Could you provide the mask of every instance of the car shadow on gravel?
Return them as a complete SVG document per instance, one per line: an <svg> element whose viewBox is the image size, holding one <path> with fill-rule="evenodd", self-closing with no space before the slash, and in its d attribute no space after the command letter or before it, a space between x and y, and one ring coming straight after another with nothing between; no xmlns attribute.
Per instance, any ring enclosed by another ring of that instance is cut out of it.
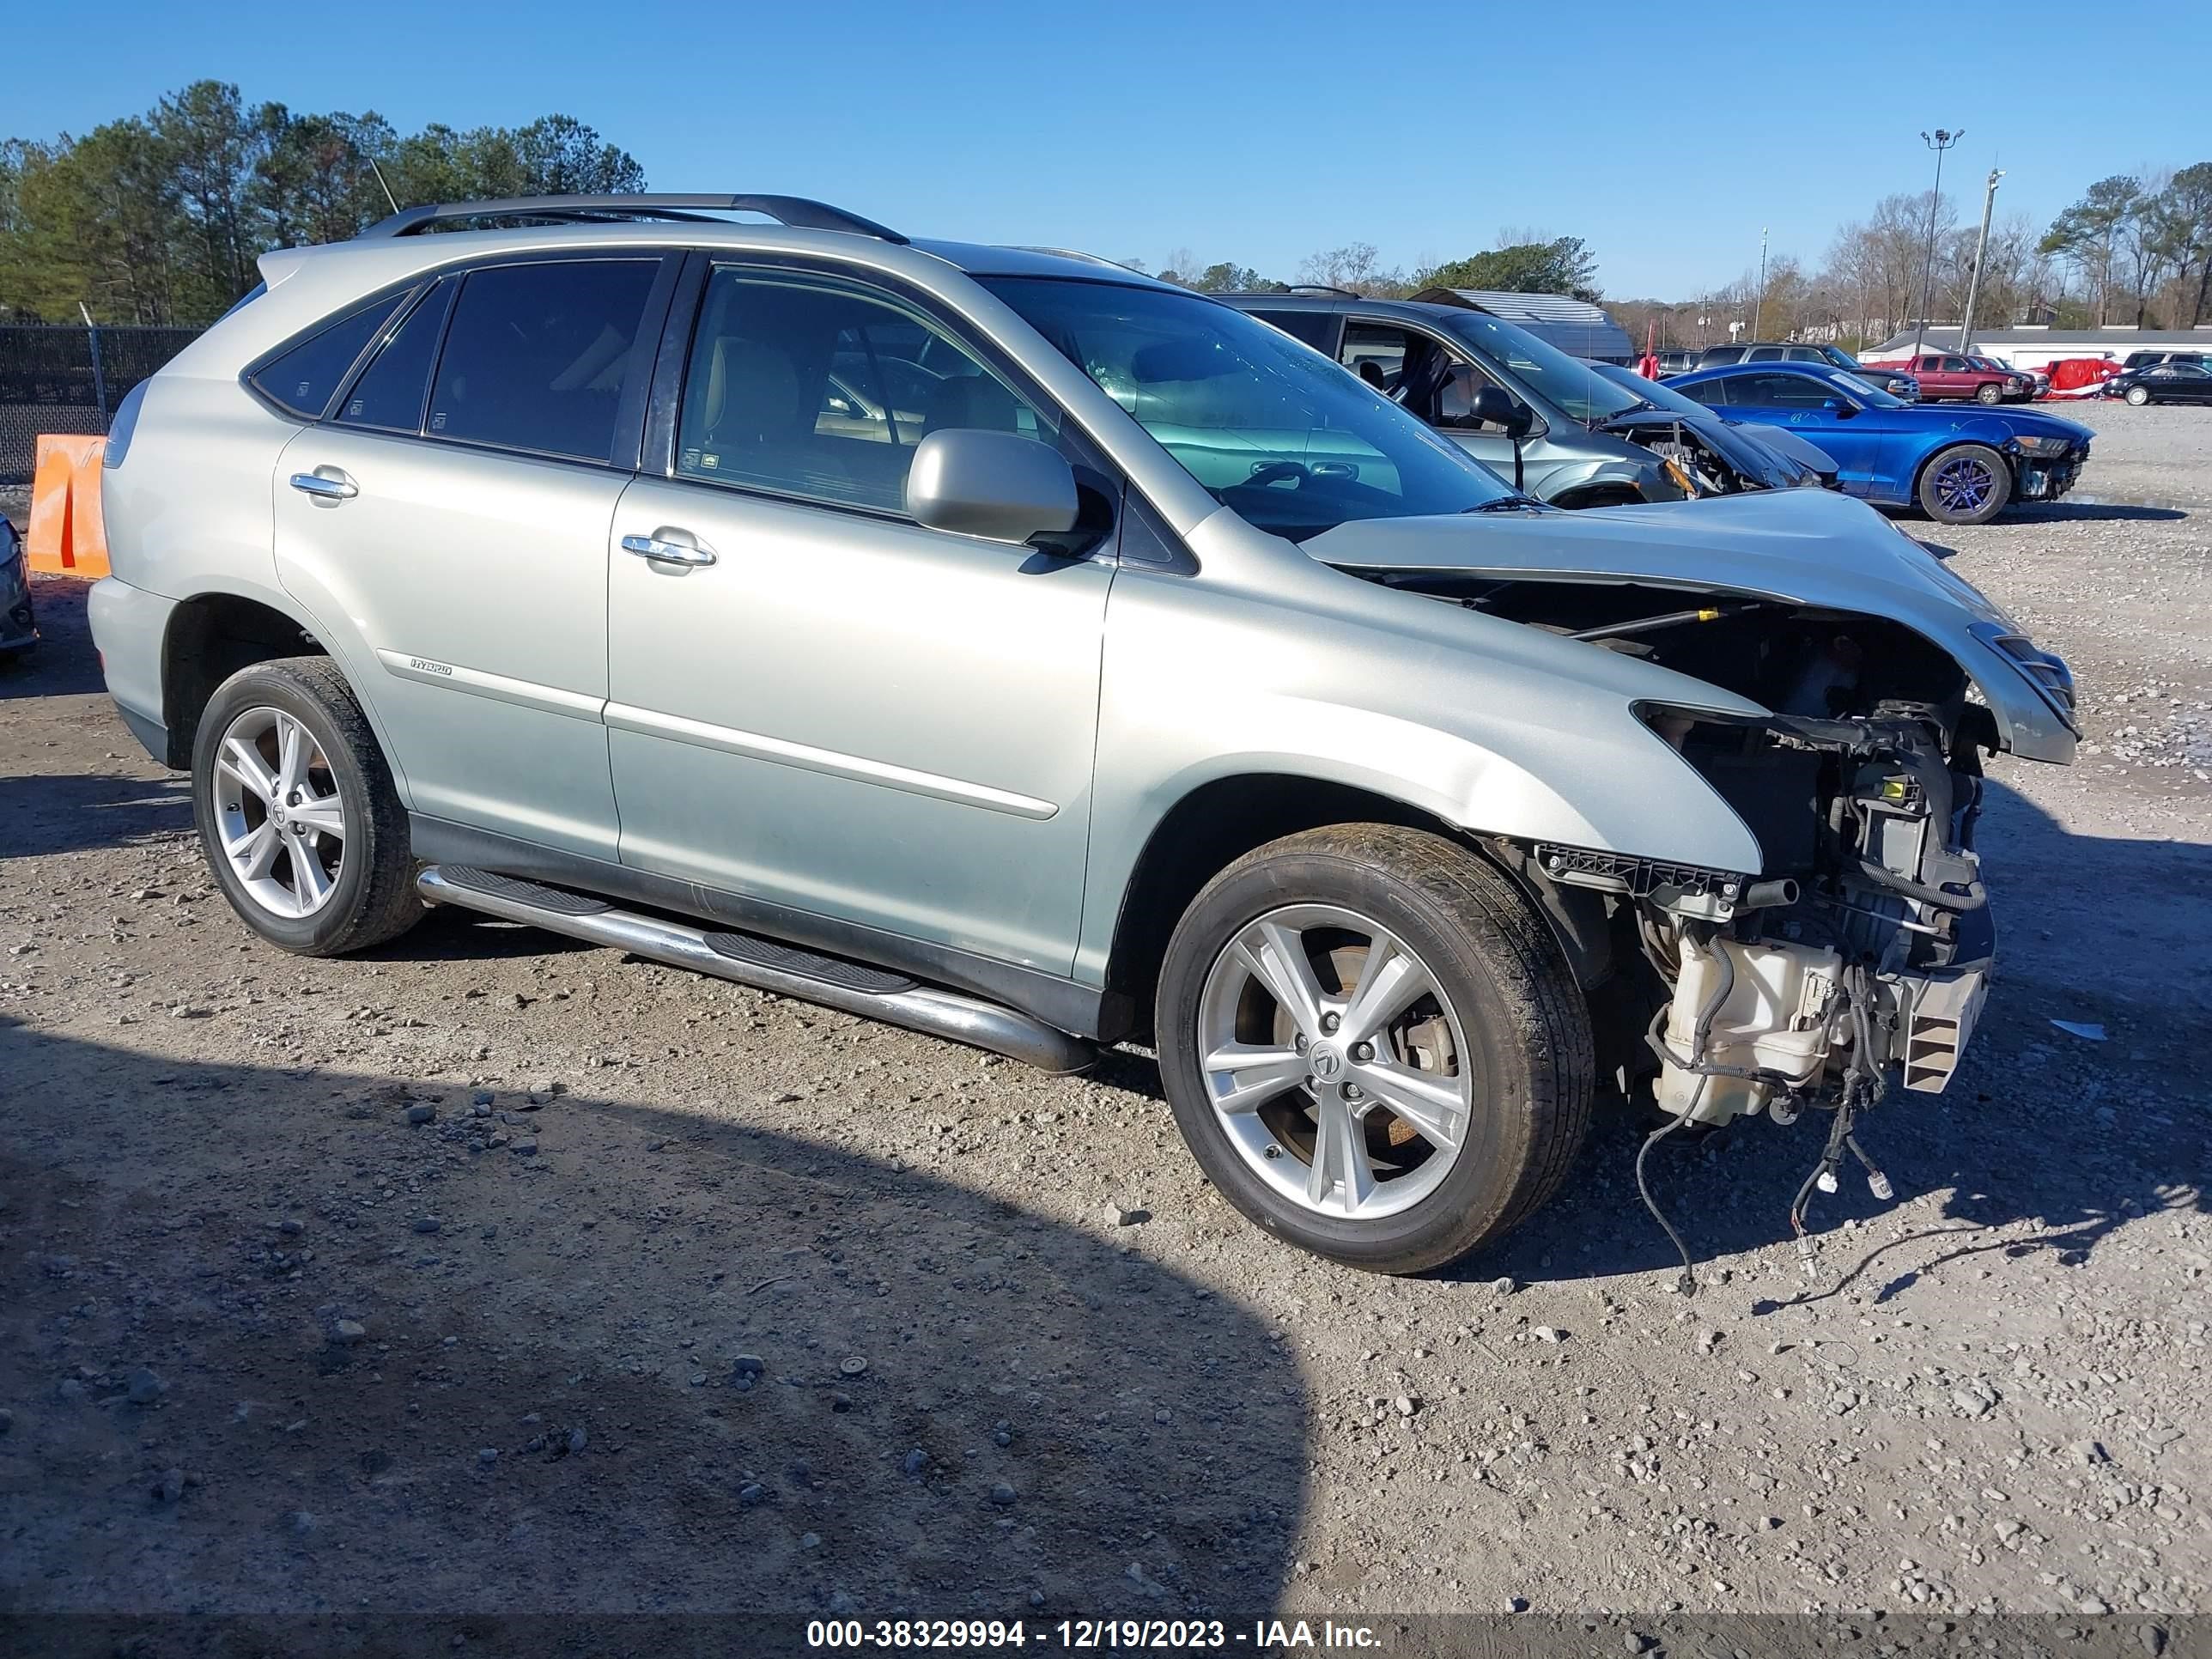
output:
<svg viewBox="0 0 2212 1659"><path fill-rule="evenodd" d="M0 661L0 702L39 697L103 692L105 679L90 635L85 607L91 583L83 578L32 574L31 597L40 641L25 652Z"/></svg>
<svg viewBox="0 0 2212 1659"><path fill-rule="evenodd" d="M2131 502L2077 499L2065 499L2050 502L2030 501L2014 503L2002 516L2002 522L2019 524L2093 522L2171 522L2186 520L2193 515L2186 509L2151 502Z"/></svg>
<svg viewBox="0 0 2212 1659"><path fill-rule="evenodd" d="M19 1614L61 1610L305 1613L692 1612L1161 1615L1271 1607L1306 1503L1307 1401L1291 1355L1270 1322L1127 1249L913 1170L671 1103L499 1093L479 1115L466 1086L179 1062L0 1021L0 1400L11 1412L0 1454L9 1516L0 1600Z"/></svg>
<svg viewBox="0 0 2212 1659"><path fill-rule="evenodd" d="M148 780L118 775L82 774L0 775L0 860L169 839L193 827L189 782L181 776Z"/></svg>
<svg viewBox="0 0 2212 1659"><path fill-rule="evenodd" d="M1857 1138L1893 1182L1899 1200L1941 1193L1940 1219L1900 1240L1873 1245L1856 1228L1887 1212L1855 1162L1846 1159L1836 1194L1814 1194L1807 1215L1821 1251L1816 1277L1781 1306L1850 1290L1886 1300L1906 1295L1921 1277L1973 1269L1975 1255L2048 1250L2080 1263L2111 1233L2155 1209L2208 1207L2202 1172L2212 1167L2212 1116L2204 1108L2200 1069L2212 1036L2212 943L2203 929L2203 895L2212 892L2212 847L2071 835L2009 787L1990 782L1980 840L1997 913L1999 974L1973 1045L1948 1091L1938 1096L1893 1092L1861 1122ZM1559 1196L1514 1234L1450 1271L1456 1278L1552 1280L1679 1270L1679 1257L1642 1206L1632 1168L1642 1138L1662 1120L1617 1100L1600 1118ZM1808 1112L1792 1127L1750 1119L1697 1142L1674 1136L1656 1148L1647 1167L1654 1195L1701 1262L1749 1252L1791 1252L1789 1206L1820 1156L1830 1118ZM2106 1041L2090 1042L2053 1026L2055 1018L2103 1027Z"/></svg>

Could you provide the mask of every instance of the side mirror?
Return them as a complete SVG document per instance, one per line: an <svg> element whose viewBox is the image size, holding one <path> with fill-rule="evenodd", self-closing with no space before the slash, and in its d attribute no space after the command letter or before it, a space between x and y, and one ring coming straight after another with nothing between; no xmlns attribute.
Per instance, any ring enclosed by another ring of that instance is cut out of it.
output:
<svg viewBox="0 0 2212 1659"><path fill-rule="evenodd" d="M1839 420L1847 420L1854 417L1858 411L1856 406L1846 401L1832 398L1824 399L1823 408Z"/></svg>
<svg viewBox="0 0 2212 1659"><path fill-rule="evenodd" d="M1479 388L1473 398L1468 423L1501 426L1510 438L1517 441L1526 436L1532 424L1532 412L1498 386L1486 385Z"/></svg>
<svg viewBox="0 0 2212 1659"><path fill-rule="evenodd" d="M1039 538L1059 538L1076 526L1080 507L1073 472L1068 462L1054 447L1013 433L975 428L945 428L926 435L917 447L905 482L906 512L921 524L934 529L1024 545Z"/></svg>

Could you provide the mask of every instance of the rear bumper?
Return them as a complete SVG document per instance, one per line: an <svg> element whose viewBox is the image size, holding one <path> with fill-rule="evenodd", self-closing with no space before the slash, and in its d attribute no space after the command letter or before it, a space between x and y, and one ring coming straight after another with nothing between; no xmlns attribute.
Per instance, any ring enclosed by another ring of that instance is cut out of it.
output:
<svg viewBox="0 0 2212 1659"><path fill-rule="evenodd" d="M19 556L0 568L0 656L28 648L37 638L25 562Z"/></svg>
<svg viewBox="0 0 2212 1659"><path fill-rule="evenodd" d="M131 586L112 576L94 583L88 598L88 617L110 693L125 722L155 760L170 765L163 690L163 655L169 622L176 605L174 600Z"/></svg>

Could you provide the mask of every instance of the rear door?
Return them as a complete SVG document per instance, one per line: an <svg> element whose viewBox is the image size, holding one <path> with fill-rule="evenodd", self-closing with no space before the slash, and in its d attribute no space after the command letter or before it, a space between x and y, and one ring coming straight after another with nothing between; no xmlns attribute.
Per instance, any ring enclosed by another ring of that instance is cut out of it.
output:
<svg viewBox="0 0 2212 1659"><path fill-rule="evenodd" d="M1030 435L1092 463L1042 394L943 314L915 297L826 270L730 262L705 271L689 339L665 349L653 428L667 443L620 501L615 554L609 594L610 738L624 864L775 907L803 938L805 917L826 918L1066 975L1073 963L1081 910L1105 603L1113 574L1110 549L1078 560L921 526L904 512L904 476L924 435L945 428L978 427ZM1120 489L1094 469L1088 507L1109 522Z"/></svg>
<svg viewBox="0 0 2212 1659"><path fill-rule="evenodd" d="M363 368L323 416L286 447L274 485L279 578L315 615L349 619L360 641L344 668L375 712L418 814L610 860L617 855L617 826L602 713L607 693L606 580L614 507L634 472L651 360L674 270L658 252L484 264L428 285L385 327Z"/></svg>

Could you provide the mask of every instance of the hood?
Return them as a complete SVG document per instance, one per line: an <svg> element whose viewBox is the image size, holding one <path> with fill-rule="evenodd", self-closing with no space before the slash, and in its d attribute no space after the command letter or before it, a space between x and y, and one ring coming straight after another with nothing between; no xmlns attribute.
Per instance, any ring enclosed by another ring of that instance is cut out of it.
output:
<svg viewBox="0 0 2212 1659"><path fill-rule="evenodd" d="M1803 482L1805 468L1778 453L1780 447L1766 443L1766 434L1730 426L1717 417L1700 417L1656 407L1630 411L1600 422L1598 429L1644 445L1648 438L1665 441L1664 433L1676 425L1698 434L1709 447L1736 470L1765 489L1788 488Z"/></svg>
<svg viewBox="0 0 2212 1659"><path fill-rule="evenodd" d="M1632 583L1702 594L1750 598L1883 617L1911 629L1953 656L1995 713L2005 747L2030 758L2069 763L2076 738L2068 721L1996 641L2022 635L2008 615L1863 501L1826 490L1790 489L1637 507L1352 521L1308 540L1303 550L1319 561L1350 573L1422 571L1491 578Z"/></svg>

